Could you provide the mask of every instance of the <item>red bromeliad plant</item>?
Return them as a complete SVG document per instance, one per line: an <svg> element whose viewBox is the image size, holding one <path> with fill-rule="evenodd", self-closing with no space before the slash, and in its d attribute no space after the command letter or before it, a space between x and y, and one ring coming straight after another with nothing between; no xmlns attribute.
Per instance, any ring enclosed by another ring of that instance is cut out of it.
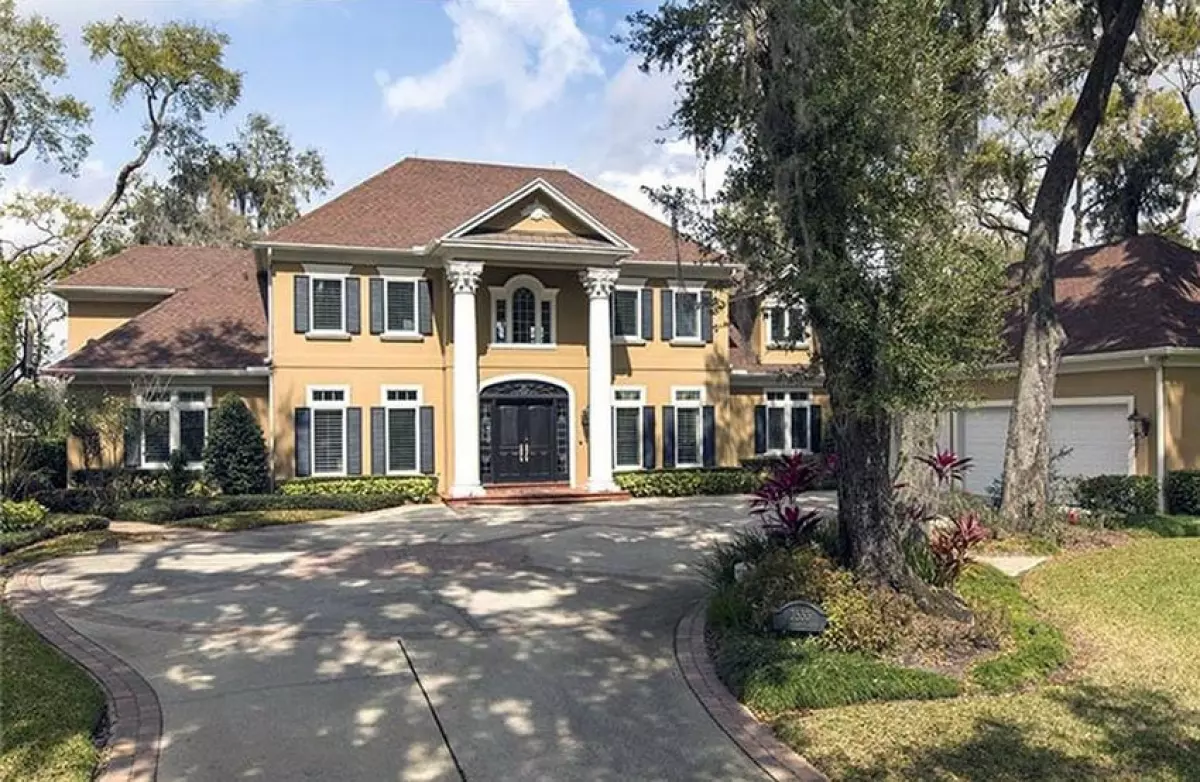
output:
<svg viewBox="0 0 1200 782"><path fill-rule="evenodd" d="M935 573L935 585L949 587L956 582L968 561L970 549L990 536L989 530L980 522L977 514L970 513L959 516L951 527L935 529L931 535L930 548L934 563Z"/></svg>
<svg viewBox="0 0 1200 782"><path fill-rule="evenodd" d="M965 473L972 468L972 459L968 457L959 457L952 449L937 450L934 454L918 457L919 461L929 466L934 473L940 486L951 485L956 481L962 483L965 477Z"/></svg>
<svg viewBox="0 0 1200 782"><path fill-rule="evenodd" d="M818 511L803 511L798 504L799 495L813 488L822 474L822 469L809 457L799 454L782 457L753 495L751 510L761 521L764 530L771 540L790 547L802 545L811 541L822 516Z"/></svg>

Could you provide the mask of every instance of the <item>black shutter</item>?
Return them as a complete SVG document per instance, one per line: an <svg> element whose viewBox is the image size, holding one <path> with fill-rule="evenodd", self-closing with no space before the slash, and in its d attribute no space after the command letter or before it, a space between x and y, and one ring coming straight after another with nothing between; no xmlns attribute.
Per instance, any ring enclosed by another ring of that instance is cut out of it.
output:
<svg viewBox="0 0 1200 782"><path fill-rule="evenodd" d="M713 406L707 405L702 408L703 441L702 446L704 467L716 467L716 439L715 410Z"/></svg>
<svg viewBox="0 0 1200 782"><path fill-rule="evenodd" d="M432 294L431 281L427 279L418 280L417 289L417 312L418 330L422 335L429 336L433 334L432 302Z"/></svg>
<svg viewBox="0 0 1200 782"><path fill-rule="evenodd" d="M385 330L384 299L384 287L385 281L381 278L370 278L369 284L370 334L382 334Z"/></svg>
<svg viewBox="0 0 1200 782"><path fill-rule="evenodd" d="M663 468L674 468L675 464L675 429L674 406L663 406Z"/></svg>
<svg viewBox="0 0 1200 782"><path fill-rule="evenodd" d="M756 455L766 454L767 450L767 434L768 430L767 409L766 405L756 405L754 409L754 451Z"/></svg>
<svg viewBox="0 0 1200 782"><path fill-rule="evenodd" d="M305 477L311 475L311 426L312 422L311 409L306 407L300 407L294 409L294 429L295 445L294 449L295 463L295 477Z"/></svg>
<svg viewBox="0 0 1200 782"><path fill-rule="evenodd" d="M674 335L673 327L674 323L673 310L673 292L669 289L664 288L661 292L661 316L662 320L661 329L661 337L663 341L669 341L673 339Z"/></svg>
<svg viewBox="0 0 1200 782"><path fill-rule="evenodd" d="M713 340L713 299L711 291L705 290L700 293L700 305L701 335L705 343L711 343Z"/></svg>
<svg viewBox="0 0 1200 782"><path fill-rule="evenodd" d="M643 443L643 469L654 469L656 462L655 410L653 406L644 406L642 411L643 419L642 433Z"/></svg>
<svg viewBox="0 0 1200 782"><path fill-rule="evenodd" d="M653 338L653 290L645 288L640 292L641 300L641 338L646 341L651 341Z"/></svg>
<svg viewBox="0 0 1200 782"><path fill-rule="evenodd" d="M818 453L822 452L822 422L821 407L817 405L812 405L809 409L809 422L811 449L814 452Z"/></svg>
<svg viewBox="0 0 1200 782"><path fill-rule="evenodd" d="M361 296L360 279L356 277L347 277L345 283L346 315L346 323L347 331L352 334L361 334Z"/></svg>
<svg viewBox="0 0 1200 782"><path fill-rule="evenodd" d="M362 475L362 409L358 407L349 407L346 411L346 421L347 475Z"/></svg>
<svg viewBox="0 0 1200 782"><path fill-rule="evenodd" d="M140 409L130 407L125 410L123 443L124 449L124 466L134 468L140 467L141 463L142 419Z"/></svg>
<svg viewBox="0 0 1200 782"><path fill-rule="evenodd" d="M303 275L294 276L294 333L307 333L310 329L310 277Z"/></svg>
<svg viewBox="0 0 1200 782"><path fill-rule="evenodd" d="M420 447L419 462L420 470L423 474L432 475L435 471L435 441L434 410L433 406L422 406L419 411L419 437Z"/></svg>
<svg viewBox="0 0 1200 782"><path fill-rule="evenodd" d="M808 449L809 447L808 439L809 427L808 411L805 408L799 407L793 407L791 410L791 446L793 450Z"/></svg>
<svg viewBox="0 0 1200 782"><path fill-rule="evenodd" d="M371 407L370 412L370 421L371 473L375 475L382 475L387 473L386 456L387 452L386 433L386 410L382 407Z"/></svg>

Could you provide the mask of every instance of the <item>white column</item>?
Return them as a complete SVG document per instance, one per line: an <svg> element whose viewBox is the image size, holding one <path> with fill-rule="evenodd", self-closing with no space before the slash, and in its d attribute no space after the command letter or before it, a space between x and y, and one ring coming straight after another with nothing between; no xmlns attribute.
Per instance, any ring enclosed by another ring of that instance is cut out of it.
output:
<svg viewBox="0 0 1200 782"><path fill-rule="evenodd" d="M453 339L454 343L452 381L453 388L451 409L454 446L454 470L450 493L452 497L480 496L484 493L480 483L479 461L479 390L476 308L476 292L484 264L478 262L450 261L446 265L447 276L453 292Z"/></svg>
<svg viewBox="0 0 1200 782"><path fill-rule="evenodd" d="M612 399L610 297L619 272L612 268L589 268L579 273L589 298L588 381L589 473L588 490L594 492L607 492L616 490L613 478Z"/></svg>

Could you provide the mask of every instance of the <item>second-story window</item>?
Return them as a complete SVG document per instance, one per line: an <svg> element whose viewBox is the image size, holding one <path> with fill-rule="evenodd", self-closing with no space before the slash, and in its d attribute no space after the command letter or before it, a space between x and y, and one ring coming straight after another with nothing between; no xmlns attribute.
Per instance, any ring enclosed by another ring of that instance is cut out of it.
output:
<svg viewBox="0 0 1200 782"><path fill-rule="evenodd" d="M315 276L312 277L311 318L312 330L320 332L345 332L345 277Z"/></svg>
<svg viewBox="0 0 1200 782"><path fill-rule="evenodd" d="M631 339L641 338L641 303L642 299L640 290L618 288L612 294L613 335L618 338Z"/></svg>
<svg viewBox="0 0 1200 782"><path fill-rule="evenodd" d="M493 317L492 343L500 345L529 346L553 345L555 341L556 289L545 288L536 278L528 275L519 275L510 279L505 286L491 288Z"/></svg>
<svg viewBox="0 0 1200 782"><path fill-rule="evenodd" d="M396 334L417 334L417 280L386 280L385 289L386 332Z"/></svg>
<svg viewBox="0 0 1200 782"><path fill-rule="evenodd" d="M800 306L785 307L781 306L770 306L765 309L765 314L769 347L783 347L803 345L807 340L807 327L804 308Z"/></svg>
<svg viewBox="0 0 1200 782"><path fill-rule="evenodd" d="M701 335L700 312L700 293L694 292L676 291L674 295L674 333L676 339L699 339Z"/></svg>

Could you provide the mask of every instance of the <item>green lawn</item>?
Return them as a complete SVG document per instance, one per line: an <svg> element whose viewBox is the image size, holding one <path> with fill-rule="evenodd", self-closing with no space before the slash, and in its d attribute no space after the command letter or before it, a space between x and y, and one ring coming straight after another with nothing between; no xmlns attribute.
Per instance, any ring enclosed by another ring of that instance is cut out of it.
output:
<svg viewBox="0 0 1200 782"><path fill-rule="evenodd" d="M312 509L276 509L278 510L247 511L197 517L171 522L168 526L197 528L225 532L252 529L263 527L301 523L337 517L345 515L345 511Z"/></svg>
<svg viewBox="0 0 1200 782"><path fill-rule="evenodd" d="M1140 539L1116 549L1065 554L1028 575L1022 588L1046 618L1062 629L1073 646L1073 661L1058 683L1013 695L973 695L940 701L872 703L787 715L776 721L777 731L833 779L958 780L1200 780L1200 540Z"/></svg>

